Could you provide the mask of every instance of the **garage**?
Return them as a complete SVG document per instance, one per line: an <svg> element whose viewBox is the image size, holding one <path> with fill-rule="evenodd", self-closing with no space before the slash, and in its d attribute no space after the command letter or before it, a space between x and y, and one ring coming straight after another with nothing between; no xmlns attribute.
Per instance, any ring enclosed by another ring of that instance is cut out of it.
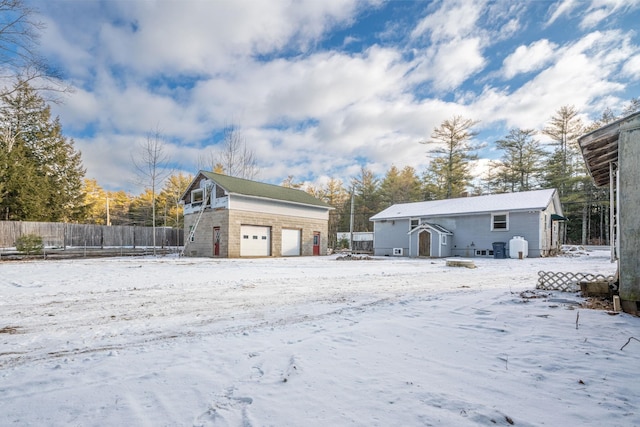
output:
<svg viewBox="0 0 640 427"><path fill-rule="evenodd" d="M301 230L297 229L282 229L282 256L300 256L301 252Z"/></svg>
<svg viewBox="0 0 640 427"><path fill-rule="evenodd" d="M241 225L241 233L240 256L271 256L271 227L246 225Z"/></svg>

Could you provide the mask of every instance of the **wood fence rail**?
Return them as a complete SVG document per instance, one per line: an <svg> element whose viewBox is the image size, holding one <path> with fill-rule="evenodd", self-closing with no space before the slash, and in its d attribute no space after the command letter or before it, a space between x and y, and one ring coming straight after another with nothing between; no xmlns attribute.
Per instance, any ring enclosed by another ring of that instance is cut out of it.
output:
<svg viewBox="0 0 640 427"><path fill-rule="evenodd" d="M41 236L45 247L54 248L79 247L142 247L153 246L153 228L138 226L114 226L82 224L22 221L0 221L0 248L15 247L15 242L19 237L30 234ZM171 246L180 246L184 244L183 230L166 227L156 227L156 246L160 247Z"/></svg>

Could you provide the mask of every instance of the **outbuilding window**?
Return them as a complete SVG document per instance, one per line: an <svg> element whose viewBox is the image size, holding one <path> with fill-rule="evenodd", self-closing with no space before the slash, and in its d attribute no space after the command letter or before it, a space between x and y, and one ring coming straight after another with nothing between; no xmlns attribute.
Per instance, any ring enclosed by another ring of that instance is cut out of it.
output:
<svg viewBox="0 0 640 427"><path fill-rule="evenodd" d="M509 231L509 217L508 213L493 213L492 216L491 231Z"/></svg>
<svg viewBox="0 0 640 427"><path fill-rule="evenodd" d="M196 189L191 192L191 204L194 205L200 205L203 203L205 196L205 190L203 189Z"/></svg>

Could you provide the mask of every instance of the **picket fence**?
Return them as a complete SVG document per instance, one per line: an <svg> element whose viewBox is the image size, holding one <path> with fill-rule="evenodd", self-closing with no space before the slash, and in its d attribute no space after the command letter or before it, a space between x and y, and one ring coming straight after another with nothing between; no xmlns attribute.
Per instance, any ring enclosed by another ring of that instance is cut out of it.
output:
<svg viewBox="0 0 640 427"><path fill-rule="evenodd" d="M24 235L34 234L41 237L45 247L54 248L81 247L153 247L153 228L138 226L115 226L63 223L19 221L0 221L0 248L6 248L15 247L16 239ZM184 233L182 229L176 229L168 227L156 227L156 247L182 246L184 242Z"/></svg>

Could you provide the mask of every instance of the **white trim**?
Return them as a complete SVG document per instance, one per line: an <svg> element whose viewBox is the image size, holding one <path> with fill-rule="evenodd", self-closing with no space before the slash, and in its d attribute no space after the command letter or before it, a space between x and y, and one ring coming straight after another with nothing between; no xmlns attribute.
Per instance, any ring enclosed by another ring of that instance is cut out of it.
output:
<svg viewBox="0 0 640 427"><path fill-rule="evenodd" d="M500 232L505 231L509 231L509 212L494 212L496 213L491 213L491 222L490 227L491 231L498 231ZM496 228L495 225L496 222L495 219L496 216L505 216L505 228Z"/></svg>

